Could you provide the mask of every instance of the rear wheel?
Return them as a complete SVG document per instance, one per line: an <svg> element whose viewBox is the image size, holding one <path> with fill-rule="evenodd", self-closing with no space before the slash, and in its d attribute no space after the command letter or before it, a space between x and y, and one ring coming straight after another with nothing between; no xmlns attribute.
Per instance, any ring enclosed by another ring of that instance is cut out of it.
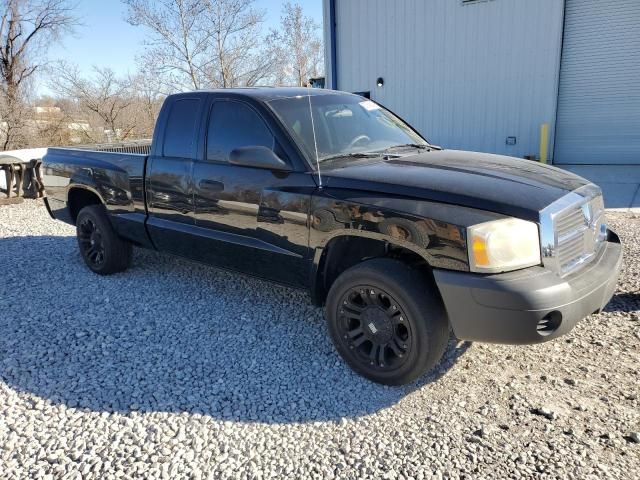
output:
<svg viewBox="0 0 640 480"><path fill-rule="evenodd" d="M107 217L104 205L91 205L81 209L77 217L76 226L77 238L80 252L87 266L96 273L106 275L126 270L130 265L132 257L132 245L119 237L113 229Z"/></svg>
<svg viewBox="0 0 640 480"><path fill-rule="evenodd" d="M375 382L391 385L406 384L420 377L439 362L446 348L449 332L445 311L433 285L418 272L398 261L390 259L374 259L355 266L344 272L333 284L328 295L326 310L329 331L335 346L342 357L356 372Z"/></svg>

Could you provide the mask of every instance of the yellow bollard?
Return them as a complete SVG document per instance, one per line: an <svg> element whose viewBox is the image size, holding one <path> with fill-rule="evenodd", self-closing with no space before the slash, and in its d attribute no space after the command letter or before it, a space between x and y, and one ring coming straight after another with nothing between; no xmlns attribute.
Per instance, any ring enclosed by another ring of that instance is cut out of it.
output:
<svg viewBox="0 0 640 480"><path fill-rule="evenodd" d="M540 157L540 163L548 163L548 158L549 136L549 123L543 123L540 128L540 149L539 153Z"/></svg>

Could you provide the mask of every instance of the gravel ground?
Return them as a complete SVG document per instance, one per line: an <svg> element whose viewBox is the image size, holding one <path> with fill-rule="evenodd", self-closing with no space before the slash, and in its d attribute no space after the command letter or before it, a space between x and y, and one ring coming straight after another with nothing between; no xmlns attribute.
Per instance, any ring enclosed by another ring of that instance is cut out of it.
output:
<svg viewBox="0 0 640 480"><path fill-rule="evenodd" d="M16 478L194 478L323 478L427 479L432 478L638 478L640 455L639 361L640 357L640 216L612 213L609 218L625 242L626 264L619 289L605 313L588 317L567 337L540 346L514 347L453 342L438 373L406 388L377 386L353 374L338 358L326 334L321 310L311 307L302 293L145 251L136 251L132 270L105 279L91 274L84 266L77 251L72 227L50 220L41 204L30 201L20 205L0 207L0 478Z"/></svg>

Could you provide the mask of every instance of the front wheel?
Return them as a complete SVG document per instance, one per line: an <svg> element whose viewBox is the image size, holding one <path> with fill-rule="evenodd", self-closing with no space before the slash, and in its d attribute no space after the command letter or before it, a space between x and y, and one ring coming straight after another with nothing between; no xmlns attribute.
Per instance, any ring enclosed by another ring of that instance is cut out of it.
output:
<svg viewBox="0 0 640 480"><path fill-rule="evenodd" d="M101 275L106 275L126 270L131 263L132 255L132 244L119 237L112 227L106 214L104 206L100 205L91 205L81 209L76 220L76 232L80 252L87 266L94 272Z"/></svg>
<svg viewBox="0 0 640 480"><path fill-rule="evenodd" d="M328 295L326 310L329 331L336 349L354 371L375 382L390 385L402 385L415 380L437 365L445 351L449 335L448 323L442 303L431 282L427 281L419 272L398 261L390 259L374 259L359 264L342 273L332 286Z"/></svg>

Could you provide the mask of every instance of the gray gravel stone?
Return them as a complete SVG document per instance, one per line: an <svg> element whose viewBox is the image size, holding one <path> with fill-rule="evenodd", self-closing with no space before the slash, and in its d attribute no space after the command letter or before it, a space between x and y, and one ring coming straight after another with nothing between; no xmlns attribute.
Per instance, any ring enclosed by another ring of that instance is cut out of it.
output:
<svg viewBox="0 0 640 480"><path fill-rule="evenodd" d="M624 241L626 260L616 296L604 312L586 318L566 337L534 347L472 344L452 340L440 370L408 387L390 388L373 384L352 373L338 357L326 334L322 311L311 306L303 293L138 249L131 270L109 277L94 276L84 266L77 251L73 228L51 220L40 202L28 201L0 210L0 479L103 479L156 478L179 479L397 479L608 478L635 479L640 468L639 428L640 324L640 220L633 214L610 214L611 223ZM550 411L554 420L529 413L535 409Z"/></svg>
<svg viewBox="0 0 640 480"><path fill-rule="evenodd" d="M557 414L549 408L547 407L541 407L539 408L535 408L531 410L533 414L542 416L550 420L553 420L557 418Z"/></svg>

